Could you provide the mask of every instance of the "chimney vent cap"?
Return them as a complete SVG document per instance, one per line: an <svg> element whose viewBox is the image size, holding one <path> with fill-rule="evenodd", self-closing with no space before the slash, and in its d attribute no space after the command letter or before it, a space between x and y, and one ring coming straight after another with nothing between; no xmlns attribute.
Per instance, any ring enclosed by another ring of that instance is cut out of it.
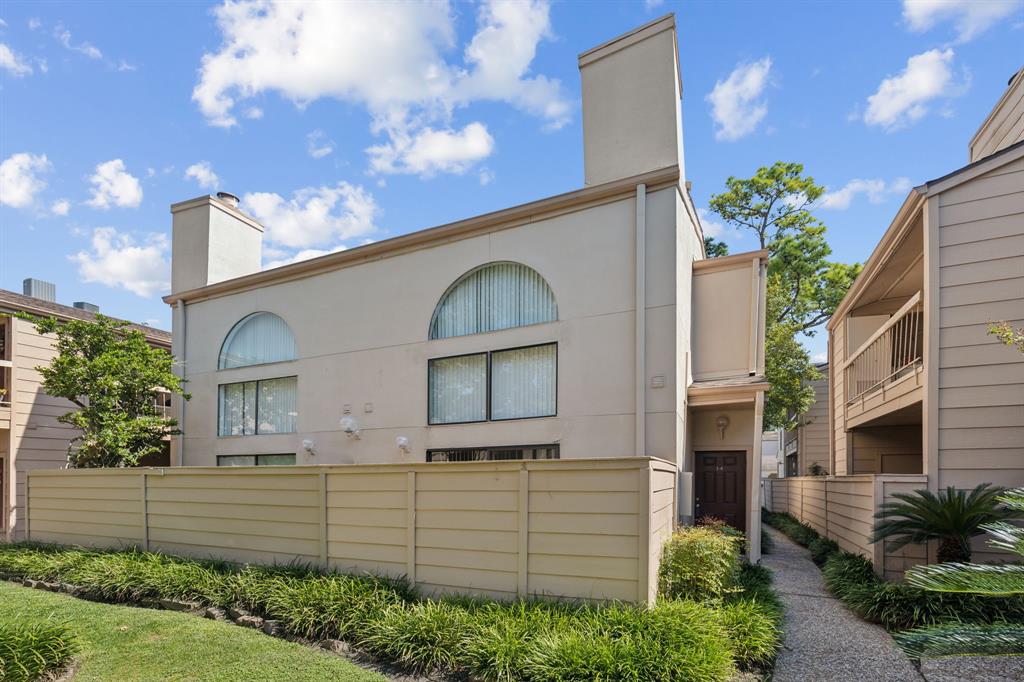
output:
<svg viewBox="0 0 1024 682"><path fill-rule="evenodd" d="M239 199L237 196L227 192L220 191L216 193L216 198L229 205L237 209L239 203Z"/></svg>

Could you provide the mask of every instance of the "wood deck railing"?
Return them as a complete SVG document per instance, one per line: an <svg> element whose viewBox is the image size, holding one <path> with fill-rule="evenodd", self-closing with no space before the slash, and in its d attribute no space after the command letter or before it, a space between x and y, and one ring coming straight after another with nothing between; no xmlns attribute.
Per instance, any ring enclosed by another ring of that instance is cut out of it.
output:
<svg viewBox="0 0 1024 682"><path fill-rule="evenodd" d="M846 390L846 403L850 404L883 388L920 367L923 361L923 313L922 294L918 291L899 310L847 359L842 368Z"/></svg>

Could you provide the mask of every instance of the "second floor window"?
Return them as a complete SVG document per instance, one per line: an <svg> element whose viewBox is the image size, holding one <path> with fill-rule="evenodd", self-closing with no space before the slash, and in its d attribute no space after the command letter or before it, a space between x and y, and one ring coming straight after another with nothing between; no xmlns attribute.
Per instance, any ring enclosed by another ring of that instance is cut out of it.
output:
<svg viewBox="0 0 1024 682"><path fill-rule="evenodd" d="M225 384L219 385L219 415L218 436L234 436L291 433L297 431L297 376Z"/></svg>
<svg viewBox="0 0 1024 682"><path fill-rule="evenodd" d="M552 416L556 415L557 389L557 343L435 359L429 360L428 375L428 423L432 425L505 420Z"/></svg>

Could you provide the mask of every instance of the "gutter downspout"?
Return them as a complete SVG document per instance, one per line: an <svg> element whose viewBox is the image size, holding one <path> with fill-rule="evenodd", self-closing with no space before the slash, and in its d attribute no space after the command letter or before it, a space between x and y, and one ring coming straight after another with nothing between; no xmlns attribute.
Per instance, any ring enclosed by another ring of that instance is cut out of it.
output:
<svg viewBox="0 0 1024 682"><path fill-rule="evenodd" d="M645 389L646 385L645 351L646 335L646 184L637 184L636 191L635 253L635 421L635 448L637 456L646 456L646 443L645 439L646 421Z"/></svg>
<svg viewBox="0 0 1024 682"><path fill-rule="evenodd" d="M187 381L186 362L187 332L187 312L186 303L183 299L179 299L176 304L177 324L171 329L180 330L180 334L172 334L172 351L177 350L175 359L179 364L178 374L183 384ZM177 396L180 407L178 418L178 428L182 433L178 437L177 466L185 466L185 447L186 401L183 396ZM173 341L180 339L179 348L175 349ZM172 466L176 464L172 461Z"/></svg>

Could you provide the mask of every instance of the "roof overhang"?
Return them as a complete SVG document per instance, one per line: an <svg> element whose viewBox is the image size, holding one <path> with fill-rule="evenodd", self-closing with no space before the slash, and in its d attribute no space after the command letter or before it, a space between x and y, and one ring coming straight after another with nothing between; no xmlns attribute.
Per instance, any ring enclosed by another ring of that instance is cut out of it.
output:
<svg viewBox="0 0 1024 682"><path fill-rule="evenodd" d="M172 306L180 301L190 303L307 277L473 236L527 224L550 218L561 213L574 211L635 196L637 186L643 184L650 192L678 185L680 177L679 166L673 165L661 169L581 189L460 221L418 231L346 250L186 291L173 293L162 299Z"/></svg>
<svg viewBox="0 0 1024 682"><path fill-rule="evenodd" d="M751 381L745 383L707 382L695 382L688 387L687 394L687 403L689 407L713 406L743 404L754 404L759 393L767 392L771 385L760 377L751 377Z"/></svg>

